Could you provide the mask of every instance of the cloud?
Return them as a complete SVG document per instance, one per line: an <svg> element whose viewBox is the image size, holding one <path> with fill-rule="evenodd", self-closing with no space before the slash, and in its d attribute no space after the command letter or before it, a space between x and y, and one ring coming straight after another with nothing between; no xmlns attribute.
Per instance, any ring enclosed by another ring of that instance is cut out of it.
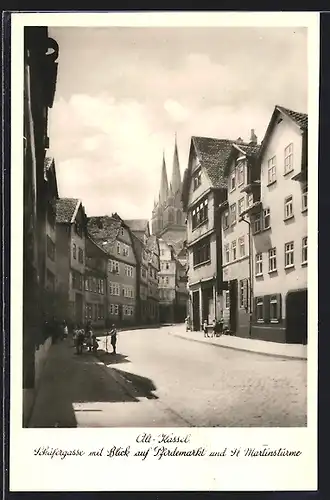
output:
<svg viewBox="0 0 330 500"><path fill-rule="evenodd" d="M189 111L177 101L171 99L167 99L164 103L164 108L174 122L183 122L187 120L189 116Z"/></svg>
<svg viewBox="0 0 330 500"><path fill-rule="evenodd" d="M253 127L261 141L275 104L280 104L299 111L306 111L307 95L307 73L306 34L300 30L288 29L167 29L77 29L52 28L52 35L60 44L58 81L54 106L50 114L50 145L56 161L60 196L81 197L90 216L116 211L124 218L149 217L159 188L162 154L165 149L169 180L171 173L175 130L177 135L182 172L187 165L191 135L196 135L234 139L240 136L247 140Z"/></svg>

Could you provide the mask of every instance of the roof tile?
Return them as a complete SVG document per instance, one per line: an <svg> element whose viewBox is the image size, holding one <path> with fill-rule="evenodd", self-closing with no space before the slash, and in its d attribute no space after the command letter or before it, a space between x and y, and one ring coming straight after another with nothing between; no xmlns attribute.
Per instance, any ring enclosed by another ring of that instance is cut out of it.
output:
<svg viewBox="0 0 330 500"><path fill-rule="evenodd" d="M61 198L57 200L56 205L56 222L59 223L70 223L74 214L77 204L81 200L74 198Z"/></svg>
<svg viewBox="0 0 330 500"><path fill-rule="evenodd" d="M120 228L122 224L121 220L113 217L107 216L97 216L95 217L89 217L87 220L87 227L88 231L91 236L102 249L108 253L113 253L114 247Z"/></svg>
<svg viewBox="0 0 330 500"><path fill-rule="evenodd" d="M285 114L298 124L302 129L307 129L308 127L308 114L294 111L284 107L277 105L276 108L283 112Z"/></svg>

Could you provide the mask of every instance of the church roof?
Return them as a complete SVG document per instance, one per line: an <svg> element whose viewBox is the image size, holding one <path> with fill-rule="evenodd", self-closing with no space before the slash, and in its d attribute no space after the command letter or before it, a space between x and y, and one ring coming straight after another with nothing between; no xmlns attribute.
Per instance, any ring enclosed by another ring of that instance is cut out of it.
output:
<svg viewBox="0 0 330 500"><path fill-rule="evenodd" d="M167 201L169 194L169 190L167 174L165 159L164 154L163 156L163 161L162 165L161 178L159 195L159 199L160 205L162 205Z"/></svg>
<svg viewBox="0 0 330 500"><path fill-rule="evenodd" d="M175 143L173 159L173 167L172 172L171 187L173 194L175 194L180 190L181 186L181 177L178 152L177 143L176 137L175 139Z"/></svg>

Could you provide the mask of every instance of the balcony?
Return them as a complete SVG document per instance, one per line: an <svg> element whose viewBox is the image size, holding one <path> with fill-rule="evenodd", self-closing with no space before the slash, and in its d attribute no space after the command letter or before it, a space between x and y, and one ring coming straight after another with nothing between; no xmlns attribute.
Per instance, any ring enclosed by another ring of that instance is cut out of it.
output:
<svg viewBox="0 0 330 500"><path fill-rule="evenodd" d="M241 193L245 193L250 194L256 191L260 186L261 185L260 180L253 180L243 186L240 191Z"/></svg>
<svg viewBox="0 0 330 500"><path fill-rule="evenodd" d="M249 215L249 216L259 212L262 208L262 202L260 201L256 201L244 210L239 216L241 218L245 216L245 215Z"/></svg>

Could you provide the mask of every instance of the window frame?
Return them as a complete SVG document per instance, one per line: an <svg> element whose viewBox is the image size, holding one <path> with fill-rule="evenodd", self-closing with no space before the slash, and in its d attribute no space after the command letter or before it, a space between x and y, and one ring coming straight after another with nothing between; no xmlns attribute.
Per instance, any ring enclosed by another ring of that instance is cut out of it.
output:
<svg viewBox="0 0 330 500"><path fill-rule="evenodd" d="M277 181L276 174L277 174L276 169L276 155L274 155L274 156L268 159L267 166L267 172L268 186L273 184Z"/></svg>
<svg viewBox="0 0 330 500"><path fill-rule="evenodd" d="M292 142L286 146L284 150L284 175L286 175L290 173L294 170L293 159L293 144ZM290 162L287 163L287 159L290 159ZM291 166L289 167L291 168L287 169L287 165ZM291 146L291 152L290 149L287 153L287 151Z"/></svg>
<svg viewBox="0 0 330 500"><path fill-rule="evenodd" d="M284 220L288 220L294 217L293 202L293 197L294 196L290 195L284 198ZM288 208L288 207L291 207L289 211Z"/></svg>
<svg viewBox="0 0 330 500"><path fill-rule="evenodd" d="M264 297L256 297L255 302L255 306L256 310L255 312L256 322L259 323L264 323ZM259 310L260 305L261 306L262 314L260 318L258 314Z"/></svg>
<svg viewBox="0 0 330 500"><path fill-rule="evenodd" d="M238 207L237 209L238 215L238 216L242 214L244 212L245 208L245 198L244 196L240 198L237 203ZM242 207L240 206L240 202L242 202Z"/></svg>
<svg viewBox="0 0 330 500"><path fill-rule="evenodd" d="M277 252L276 247L274 247L268 250L268 273L278 272L277 271ZM275 265L274 263L275 261Z"/></svg>
<svg viewBox="0 0 330 500"><path fill-rule="evenodd" d="M243 235L238 238L239 255L240 257L238 258L242 258L246 257L246 250L245 239L245 235ZM244 249L244 253L242 255L242 248ZM242 243L243 241L243 245Z"/></svg>
<svg viewBox="0 0 330 500"><path fill-rule="evenodd" d="M231 242L231 250L232 262L235 262L237 259L237 243L236 239ZM235 257L234 255L235 252Z"/></svg>
<svg viewBox="0 0 330 500"><path fill-rule="evenodd" d="M193 174L193 191L197 190L200 186L201 184L201 167L198 167Z"/></svg>
<svg viewBox="0 0 330 500"><path fill-rule="evenodd" d="M230 225L232 226L236 224L237 222L237 204L236 202L230 205ZM234 206L234 210L232 210L233 208Z"/></svg>
<svg viewBox="0 0 330 500"><path fill-rule="evenodd" d="M301 200L302 208L302 212L304 212L308 210L308 186L307 184L302 187Z"/></svg>
<svg viewBox="0 0 330 500"><path fill-rule="evenodd" d="M308 261L308 236L304 236L302 239L302 260L301 264L303 265L307 265ZM305 257L304 254L306 251L306 258L303 257ZM306 239L306 243L305 241Z"/></svg>
<svg viewBox="0 0 330 500"><path fill-rule="evenodd" d="M284 268L287 269L291 268L295 266L294 259L294 241L289 241L291 242L286 242L284 246ZM292 255L292 262L288 264L287 263L287 257L288 255ZM292 245L292 248L287 249L288 245Z"/></svg>
<svg viewBox="0 0 330 500"><path fill-rule="evenodd" d="M262 252L258 252L255 256L255 276L258 277L263 275L263 254Z"/></svg>

